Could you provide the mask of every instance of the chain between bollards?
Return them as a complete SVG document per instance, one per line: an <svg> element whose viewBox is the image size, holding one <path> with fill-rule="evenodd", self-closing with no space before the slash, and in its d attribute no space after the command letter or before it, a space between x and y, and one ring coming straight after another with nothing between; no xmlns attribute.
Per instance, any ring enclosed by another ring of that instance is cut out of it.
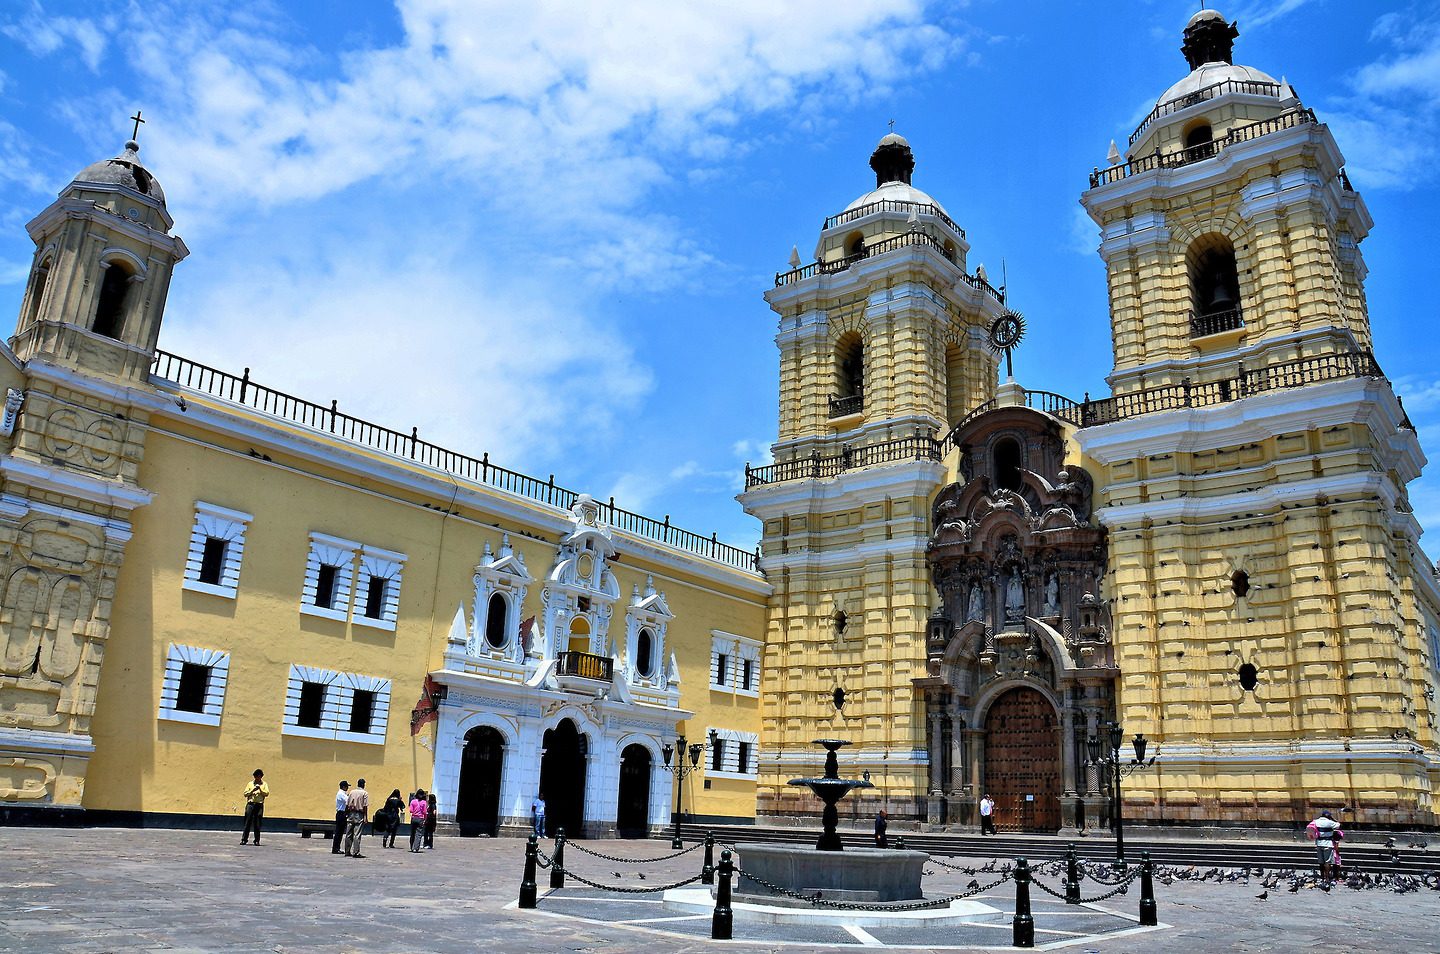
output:
<svg viewBox="0 0 1440 954"><path fill-rule="evenodd" d="M555 847L551 865L550 882L550 888L557 889L565 887L564 852L566 841L565 830L562 826L556 831Z"/></svg>
<svg viewBox="0 0 1440 954"><path fill-rule="evenodd" d="M716 906L712 918L712 939L721 940L731 940L733 931L733 913L731 905L731 881L733 873L732 855L729 848L723 848L721 854L719 868L719 884L717 890Z"/></svg>
<svg viewBox="0 0 1440 954"><path fill-rule="evenodd" d="M1068 846L1066 862L1065 904L1078 905L1081 899L1079 867L1075 847L1073 843Z"/></svg>
<svg viewBox="0 0 1440 954"><path fill-rule="evenodd" d="M1016 886L1015 912L1012 923L1012 946L1026 948L1034 947L1034 921L1031 912L1029 888L1031 877L1031 873L1026 859L1018 857L1013 876Z"/></svg>
<svg viewBox="0 0 1440 954"><path fill-rule="evenodd" d="M706 885L714 885L714 868L713 857L714 837L713 832L707 832L705 840L704 857L700 883Z"/></svg>
<svg viewBox="0 0 1440 954"><path fill-rule="evenodd" d="M523 878L519 894L518 907L524 909L532 909L536 907L537 892L536 875L537 843L537 836L532 832L528 838L526 849L526 858Z"/></svg>
<svg viewBox="0 0 1440 954"><path fill-rule="evenodd" d="M1153 886L1153 865L1148 851L1142 851L1140 914L1140 926L1154 926L1158 925L1157 914L1157 908Z"/></svg>

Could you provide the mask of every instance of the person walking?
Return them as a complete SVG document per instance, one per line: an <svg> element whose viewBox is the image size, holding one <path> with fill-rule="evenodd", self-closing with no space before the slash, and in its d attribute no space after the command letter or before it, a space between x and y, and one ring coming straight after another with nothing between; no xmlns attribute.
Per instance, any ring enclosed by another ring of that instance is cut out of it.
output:
<svg viewBox="0 0 1440 954"><path fill-rule="evenodd" d="M888 827L886 811L882 809L876 816L874 824L874 833L875 847L881 849L888 848L888 840L887 831Z"/></svg>
<svg viewBox="0 0 1440 954"><path fill-rule="evenodd" d="M995 834L993 815L995 803L989 795L985 794L980 801L979 806L981 821L981 836Z"/></svg>
<svg viewBox="0 0 1440 954"><path fill-rule="evenodd" d="M260 846L261 825L263 818L263 804L269 793L268 785L263 781L264 772L257 768L253 773L252 781L243 792L246 802L241 845L247 844L253 830L255 846Z"/></svg>
<svg viewBox="0 0 1440 954"><path fill-rule="evenodd" d="M347 807L349 784L347 780L341 780L335 798L335 826L333 835L332 854L341 854L341 847L347 823L346 811Z"/></svg>
<svg viewBox="0 0 1440 954"><path fill-rule="evenodd" d="M1320 816L1307 825L1307 835L1315 842L1323 888L1328 887L1335 874L1335 859L1337 842L1344 837L1339 823L1334 820L1331 812L1327 809L1321 811Z"/></svg>
<svg viewBox="0 0 1440 954"><path fill-rule="evenodd" d="M368 794L365 789L365 779L358 780L355 788L349 792L346 807L347 825L344 849L346 855L355 858L365 857L361 854L361 842L369 810Z"/></svg>
<svg viewBox="0 0 1440 954"><path fill-rule="evenodd" d="M383 808L386 813L386 825L382 838L382 848L393 848L401 821L406 809L406 803L399 789L397 787L388 798Z"/></svg>
<svg viewBox="0 0 1440 954"><path fill-rule="evenodd" d="M537 792L531 807L535 834L540 838L546 838L545 822L546 804L542 792Z"/></svg>
<svg viewBox="0 0 1440 954"><path fill-rule="evenodd" d="M424 848L433 850L434 844L434 836L438 823L438 807L436 795L432 792L427 795L427 811L424 829Z"/></svg>
<svg viewBox="0 0 1440 954"><path fill-rule="evenodd" d="M409 851L417 853L421 850L425 825L428 814L428 804L425 791L421 789L415 792L409 804L411 824Z"/></svg>

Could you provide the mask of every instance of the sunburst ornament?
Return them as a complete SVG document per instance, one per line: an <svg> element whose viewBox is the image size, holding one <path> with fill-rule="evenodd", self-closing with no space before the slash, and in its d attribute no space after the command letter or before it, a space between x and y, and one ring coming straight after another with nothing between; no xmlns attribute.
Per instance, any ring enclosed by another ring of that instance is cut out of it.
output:
<svg viewBox="0 0 1440 954"><path fill-rule="evenodd" d="M1012 350L1022 340L1025 329L1025 321L1023 315L1013 310L1006 309L992 323L989 330L989 344L998 353L1004 352L1006 359L1007 378L1013 378Z"/></svg>

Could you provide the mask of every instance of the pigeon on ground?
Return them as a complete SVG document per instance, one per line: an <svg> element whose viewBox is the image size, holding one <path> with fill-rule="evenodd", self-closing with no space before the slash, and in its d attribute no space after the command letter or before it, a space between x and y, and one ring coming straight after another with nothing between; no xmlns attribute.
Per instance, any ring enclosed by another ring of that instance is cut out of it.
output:
<svg viewBox="0 0 1440 954"><path fill-rule="evenodd" d="M972 879L967 885L967 890L974 890L979 888L980 884L978 880Z"/></svg>
<svg viewBox="0 0 1440 954"><path fill-rule="evenodd" d="M1268 899L1268 890L1267 890L1256 896L1258 900L1262 900L1263 901Z"/></svg>
<svg viewBox="0 0 1440 954"><path fill-rule="evenodd" d="M641 880L645 880L647 875L643 872L637 872L638 876Z"/></svg>
<svg viewBox="0 0 1440 954"><path fill-rule="evenodd" d="M622 878L624 877L622 873L617 871L613 871L612 875L617 878Z"/></svg>
<svg viewBox="0 0 1440 954"><path fill-rule="evenodd" d="M1289 893L1298 893L1300 886L1299 881L1292 883L1288 889Z"/></svg>

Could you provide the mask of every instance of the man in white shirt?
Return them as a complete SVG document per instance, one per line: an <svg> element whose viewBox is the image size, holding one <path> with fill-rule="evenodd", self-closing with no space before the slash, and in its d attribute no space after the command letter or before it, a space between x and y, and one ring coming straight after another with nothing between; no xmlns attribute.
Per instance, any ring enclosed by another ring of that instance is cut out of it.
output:
<svg viewBox="0 0 1440 954"><path fill-rule="evenodd" d="M345 832L347 822L346 813L349 785L348 780L341 780L335 798L335 827L333 836L332 853L341 854L341 845Z"/></svg>
<svg viewBox="0 0 1440 954"><path fill-rule="evenodd" d="M531 807L534 821L534 830L537 837L542 838L546 837L545 817L546 809L545 801L543 797L543 793L537 793L533 801Z"/></svg>
<svg viewBox="0 0 1440 954"><path fill-rule="evenodd" d="M1307 826L1307 835L1315 841L1323 888L1327 889L1334 875L1335 851L1337 841L1344 837L1340 824L1333 819L1332 812L1323 809L1319 816Z"/></svg>
<svg viewBox="0 0 1440 954"><path fill-rule="evenodd" d="M984 794L979 804L981 820L981 835L995 834L995 830L993 820L994 802L988 794Z"/></svg>

